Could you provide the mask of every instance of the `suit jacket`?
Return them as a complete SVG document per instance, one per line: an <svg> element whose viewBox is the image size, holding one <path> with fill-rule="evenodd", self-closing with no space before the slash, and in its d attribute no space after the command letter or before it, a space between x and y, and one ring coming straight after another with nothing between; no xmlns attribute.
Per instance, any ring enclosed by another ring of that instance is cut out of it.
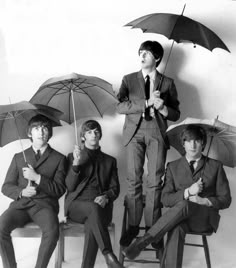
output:
<svg viewBox="0 0 236 268"><path fill-rule="evenodd" d="M49 145L45 151L38 161L36 161L35 154L32 147L29 148L24 151L28 164L30 164L41 177L40 183L37 187L37 194L30 198L23 197L19 198L21 191L27 186L28 182L23 176L22 168L26 166L23 156L22 152L15 154L13 158L7 173L4 183L2 187L2 193L8 197L15 200L9 206L19 209L23 209L34 204L36 204L43 208L44 207L52 208L57 214L59 211L59 207L58 200L64 193L66 188L64 182L66 174L66 157L60 153L53 149Z"/></svg>
<svg viewBox="0 0 236 268"><path fill-rule="evenodd" d="M125 146L128 144L134 135L139 125L140 120L145 109L145 81L143 77L142 71L129 74L123 77L122 83L117 97L118 97L119 102L117 105L117 111L122 114L126 114L126 116L123 131L123 141ZM167 124L167 120L176 121L180 118L179 103L176 88L173 80L163 75L163 80L160 89L159 84L161 79L161 74L157 72L157 76L154 87L156 91L159 87L160 92L160 97L164 100L164 104L167 108L168 112L168 116L166 118L162 115L155 109L155 116L161 132L163 138L167 146L169 146L166 134Z"/></svg>
<svg viewBox="0 0 236 268"><path fill-rule="evenodd" d="M193 174L190 169L189 165L185 157L179 159L170 163L168 163L166 171L164 187L162 191L162 202L164 206L169 207L173 207L177 203L182 200L184 200L184 193L185 189L189 187L201 177L203 181L204 185L203 190L199 195L199 196L207 198L211 201L213 207L209 211L209 222L216 232L218 226L220 217L219 214L219 209L224 209L229 207L231 202L231 197L229 185L225 172L222 165L219 161L209 158L202 156L198 163L197 167ZM205 168L204 167L204 161L206 161Z"/></svg>
<svg viewBox="0 0 236 268"><path fill-rule="evenodd" d="M72 166L73 158L73 154L69 154L68 157L70 165L66 179L67 194L65 200L65 215L67 215L69 207L72 201L76 199L80 194L88 182L90 178L94 168L93 163L89 157L88 152L84 149L81 153L81 157L80 162L78 168L78 172L74 170ZM120 191L120 187L118 178L117 165L115 158L100 151L98 155L98 160L100 164L99 166L98 175L99 184L101 191L101 195L106 195L111 205L114 200L118 197Z"/></svg>

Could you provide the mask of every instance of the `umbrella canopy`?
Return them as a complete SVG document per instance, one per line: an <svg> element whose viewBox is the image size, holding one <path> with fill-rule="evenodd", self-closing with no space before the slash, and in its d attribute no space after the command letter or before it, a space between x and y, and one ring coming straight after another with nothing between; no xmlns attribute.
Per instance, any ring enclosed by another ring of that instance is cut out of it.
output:
<svg viewBox="0 0 236 268"><path fill-rule="evenodd" d="M41 114L48 117L52 122L53 126L61 126L59 119L63 113L56 109L45 105L37 104L32 104L26 101L16 103L7 105L0 105L0 148L7 144L16 140L28 138L27 133L27 128L29 120L34 116L38 114Z"/></svg>
<svg viewBox="0 0 236 268"><path fill-rule="evenodd" d="M207 136L207 143L203 154L207 155L212 158L221 161L225 165L231 167L236 167L236 127L227 124L216 119L211 119L213 120L206 119L186 118L185 120L178 124L171 125L167 130L167 135L171 146L175 148L181 155L186 154L181 141L180 135L183 129L188 125L192 124L197 125L202 127L206 130Z"/></svg>
<svg viewBox="0 0 236 268"><path fill-rule="evenodd" d="M124 26L132 26L132 28L140 28L145 33L154 33L161 34L165 36L169 39L176 41L178 43L188 41L206 48L211 51L215 48L221 48L229 52L229 50L222 40L211 30L199 22L191 19L185 16L181 15L166 13L153 13L141 17L132 21Z"/></svg>
<svg viewBox="0 0 236 268"><path fill-rule="evenodd" d="M76 127L76 120L78 120L87 117L101 117L107 110L110 107L117 103L116 97L113 91L111 84L104 80L97 77L81 75L81 74L72 73L64 76L52 78L43 83L35 94L30 101L32 103L39 103L49 105L52 107L59 108L64 114L61 119L71 124L71 123L75 122L75 129ZM78 144L77 137L77 130L76 133L76 141Z"/></svg>

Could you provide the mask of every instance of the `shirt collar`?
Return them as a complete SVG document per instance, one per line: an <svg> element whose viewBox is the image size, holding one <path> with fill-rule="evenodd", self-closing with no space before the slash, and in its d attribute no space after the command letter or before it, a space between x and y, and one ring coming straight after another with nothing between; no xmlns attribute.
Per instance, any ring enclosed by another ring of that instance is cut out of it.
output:
<svg viewBox="0 0 236 268"><path fill-rule="evenodd" d="M191 162L189 161L194 161L198 162L202 157L202 154L199 158L192 160L194 159L189 159L185 156L186 159L189 164Z"/></svg>
<svg viewBox="0 0 236 268"><path fill-rule="evenodd" d="M42 155L44 153L48 146L48 144L45 145L39 149L35 148L32 144L32 148L37 155L37 151L40 150L40 154Z"/></svg>
<svg viewBox="0 0 236 268"><path fill-rule="evenodd" d="M142 70L142 74L145 80L146 78L146 76L149 75L150 79L151 80L155 80L156 78L157 73L156 70L154 70L150 73L145 72L145 70Z"/></svg>

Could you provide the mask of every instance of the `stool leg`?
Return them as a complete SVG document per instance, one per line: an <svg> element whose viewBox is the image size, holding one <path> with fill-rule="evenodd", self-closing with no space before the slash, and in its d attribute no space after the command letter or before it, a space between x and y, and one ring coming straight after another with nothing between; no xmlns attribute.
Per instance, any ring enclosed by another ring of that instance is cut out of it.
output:
<svg viewBox="0 0 236 268"><path fill-rule="evenodd" d="M205 235L202 235L202 240L204 248L205 255L207 266L207 268L211 268L211 264L210 259L209 249L207 239Z"/></svg>
<svg viewBox="0 0 236 268"><path fill-rule="evenodd" d="M121 236L122 238L122 236L125 232L127 227L127 208L125 204L124 209L123 220L122 225ZM122 248L120 245L119 256L119 261L123 266L124 260L124 255L122 253Z"/></svg>

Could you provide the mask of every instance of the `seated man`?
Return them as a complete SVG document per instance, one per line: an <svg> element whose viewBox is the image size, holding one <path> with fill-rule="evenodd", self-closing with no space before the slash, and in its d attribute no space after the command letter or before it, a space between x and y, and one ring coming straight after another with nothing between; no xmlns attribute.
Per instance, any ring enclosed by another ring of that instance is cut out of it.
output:
<svg viewBox="0 0 236 268"><path fill-rule="evenodd" d="M102 152L99 143L102 136L102 130L100 124L94 120L89 120L82 124L80 136L84 145L82 149L76 145L73 154L69 154L70 167L66 179L66 184L68 191L65 200L65 215L70 219L76 222L85 224L85 238L83 256L81 268L93 268L95 264L98 248L100 249L105 258L108 268L124 268L117 259L113 252L108 230L108 226L112 219L113 205L114 200L118 197L120 190L117 169L117 164L115 158Z"/></svg>
<svg viewBox="0 0 236 268"><path fill-rule="evenodd" d="M65 186L64 181L66 174L66 157L49 146L48 141L52 135L52 126L51 122L47 117L40 115L36 115L29 121L28 128L28 135L32 142L32 146L24 151L28 166L27 167L22 152L15 154L8 170L2 189L3 194L14 200L9 207L0 217L0 252L3 264L3 268L16 268L17 266L12 242L10 234L16 227L22 227L26 224L33 221L42 229L42 237L35 268L46 268L56 245L59 235L59 227L58 216L59 208L58 199L65 193Z"/></svg>
<svg viewBox="0 0 236 268"><path fill-rule="evenodd" d="M162 201L164 206L169 208L165 214L158 220L144 236L138 239L122 252L129 258L133 259L137 257L142 249L143 249L150 243L154 241L159 241L168 231L168 245L166 259L166 268L182 268L183 251L185 236L187 231L200 232L206 232L217 231L220 217L218 211L229 207L231 202L231 195L228 181L222 165L219 161L203 156L202 153L206 144L206 134L203 128L195 125L189 125L182 131L181 140L186 152L185 156L168 164L165 177L165 184L162 193Z"/></svg>

